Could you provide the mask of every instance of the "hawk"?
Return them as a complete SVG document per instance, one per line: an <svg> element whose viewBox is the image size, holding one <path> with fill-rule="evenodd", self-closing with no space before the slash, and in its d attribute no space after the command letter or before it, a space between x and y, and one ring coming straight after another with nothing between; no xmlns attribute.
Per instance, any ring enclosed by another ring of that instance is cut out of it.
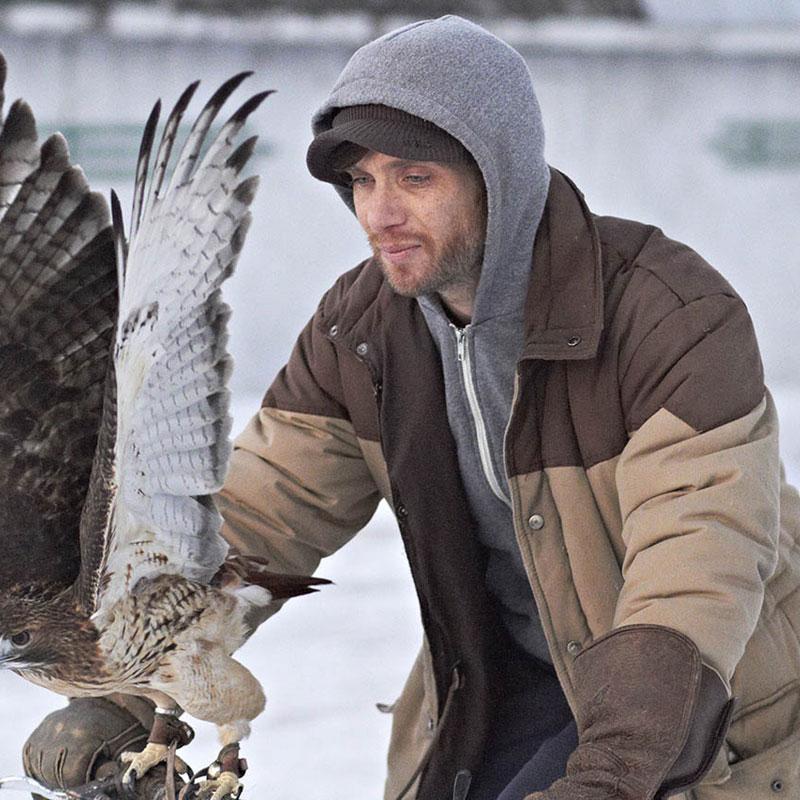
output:
<svg viewBox="0 0 800 800"><path fill-rule="evenodd" d="M241 178L257 137L239 141L244 122L270 92L248 99L213 136L208 132L224 102L250 72L226 81L207 101L170 168L178 127L198 84L187 87L167 119L156 151L157 103L145 127L136 173L129 237L125 237L118 200L112 192L112 221L104 197L90 191L81 169L71 164L65 139L56 133L39 146L33 113L23 100L12 104L0 131L0 618L0 664L35 683L70 697L125 692L153 699L158 713L143 753L126 755L128 783L166 757L169 744L186 737L177 717L182 711L217 725L222 745L214 780L206 781L200 795L217 799L237 793L243 767L237 748L266 702L258 680L231 656L248 636L247 613L281 599L313 591L324 579L268 573L265 562L230 552L220 533L221 519L210 496L221 487L230 451L227 382L232 366L226 347L227 308L219 288L232 271L246 235L258 177ZM5 83L5 61L1 61L0 91Z"/></svg>

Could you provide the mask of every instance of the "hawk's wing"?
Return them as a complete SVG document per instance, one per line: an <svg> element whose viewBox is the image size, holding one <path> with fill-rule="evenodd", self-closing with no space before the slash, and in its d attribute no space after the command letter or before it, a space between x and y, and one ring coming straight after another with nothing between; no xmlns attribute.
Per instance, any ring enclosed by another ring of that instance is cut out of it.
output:
<svg viewBox="0 0 800 800"><path fill-rule="evenodd" d="M248 207L254 195L257 178L239 180L239 174L253 150L255 137L237 145L235 140L246 119L267 93L250 98L231 118L200 156L208 130L220 107L246 73L224 83L201 112L167 182L166 168L179 121L197 85L189 86L167 121L148 186L148 164L159 105L147 123L138 165L129 244L125 243L117 204L114 221L121 274L120 310L114 349L114 380L109 382L101 434L90 491L81 524L80 598L86 610L103 612L144 577L176 572L197 581L209 581L223 561L228 549L220 534L221 520L209 496L221 487L230 451L227 381L231 364L226 348L226 322L230 311L221 298L220 285L232 272L250 220Z"/></svg>
<svg viewBox="0 0 800 800"><path fill-rule="evenodd" d="M103 388L116 316L117 295L113 245L107 205L101 195L90 193L81 169L70 164L66 143L58 133L39 146L32 112L26 103L17 100L10 108L0 134L0 549L0 592L16 584L51 582L68 586L79 569L78 524L89 481L103 401ZM0 102L7 69L0 55Z"/></svg>

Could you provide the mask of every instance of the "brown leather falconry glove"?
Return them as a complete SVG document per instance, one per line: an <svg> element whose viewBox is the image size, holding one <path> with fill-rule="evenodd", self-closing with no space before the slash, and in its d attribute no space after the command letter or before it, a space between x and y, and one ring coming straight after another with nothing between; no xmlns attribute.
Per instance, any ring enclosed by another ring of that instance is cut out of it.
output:
<svg viewBox="0 0 800 800"><path fill-rule="evenodd" d="M73 788L115 773L121 768L116 759L125 750L139 751L146 745L153 718L153 706L148 700L124 695L111 695L107 697L72 699L67 706L48 715L33 732L24 746L23 755L24 768L27 775L52 788Z"/></svg>
<svg viewBox="0 0 800 800"><path fill-rule="evenodd" d="M579 744L568 760L566 775L547 790L529 795L525 800L661 800L695 785L707 772L723 743L734 704L718 674L702 664L697 647L688 637L669 628L653 625L635 625L617 629L598 640L576 658L574 676Z"/></svg>

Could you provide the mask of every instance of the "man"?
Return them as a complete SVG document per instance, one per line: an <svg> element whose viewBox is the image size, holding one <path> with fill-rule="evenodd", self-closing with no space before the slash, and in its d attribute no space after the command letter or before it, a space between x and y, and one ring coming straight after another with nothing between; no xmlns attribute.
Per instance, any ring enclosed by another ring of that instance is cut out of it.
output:
<svg viewBox="0 0 800 800"><path fill-rule="evenodd" d="M286 570L310 572L365 524L382 496L393 504L419 596L426 641L395 708L385 797L470 800L642 800L691 790L696 800L739 800L800 795L800 579L798 495L781 482L775 416L746 309L731 287L696 254L648 225L592 215L574 184L545 164L540 113L527 68L517 52L479 27L454 16L404 27L358 50L317 115L307 163L313 175L334 185L368 234L374 256L337 280L300 337L290 360L267 393L260 413L238 439L230 476L220 499L231 543Z"/></svg>

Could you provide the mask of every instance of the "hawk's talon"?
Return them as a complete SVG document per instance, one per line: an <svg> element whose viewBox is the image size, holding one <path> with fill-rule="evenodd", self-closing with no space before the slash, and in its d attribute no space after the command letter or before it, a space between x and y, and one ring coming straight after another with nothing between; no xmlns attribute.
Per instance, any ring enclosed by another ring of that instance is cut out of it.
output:
<svg viewBox="0 0 800 800"><path fill-rule="evenodd" d="M125 751L121 755L119 760L130 765L122 777L122 783L128 788L133 787L136 779L141 778L156 765L167 761L169 746L148 742L144 749L140 752ZM189 774L189 766L180 758L175 755L175 771L181 774Z"/></svg>
<svg viewBox="0 0 800 800"><path fill-rule="evenodd" d="M219 763L215 762L210 767L198 771L193 778L181 791L179 795L179 800L240 800L244 787L235 773L228 771L221 772L211 769Z"/></svg>
<svg viewBox="0 0 800 800"><path fill-rule="evenodd" d="M217 777L207 779L200 787L196 796L198 800L236 800L240 797L243 787L239 780L239 776L232 772L225 771L220 773Z"/></svg>
<svg viewBox="0 0 800 800"><path fill-rule="evenodd" d="M128 767L128 769L123 773L121 781L124 788L133 794L135 791L136 781L138 777L137 772L132 767ZM124 756L133 754L123 753L120 759L124 764L125 762Z"/></svg>

